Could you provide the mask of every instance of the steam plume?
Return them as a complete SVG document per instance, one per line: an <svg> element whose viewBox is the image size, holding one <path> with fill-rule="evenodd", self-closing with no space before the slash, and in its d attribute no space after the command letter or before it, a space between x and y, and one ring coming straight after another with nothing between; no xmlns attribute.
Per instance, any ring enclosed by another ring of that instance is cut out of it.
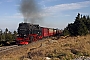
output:
<svg viewBox="0 0 90 60"><path fill-rule="evenodd" d="M40 11L39 13L40 10L38 6L38 4L36 4L35 0L23 0L21 1L20 10L24 17L24 22L36 23L37 22L41 20Z"/></svg>

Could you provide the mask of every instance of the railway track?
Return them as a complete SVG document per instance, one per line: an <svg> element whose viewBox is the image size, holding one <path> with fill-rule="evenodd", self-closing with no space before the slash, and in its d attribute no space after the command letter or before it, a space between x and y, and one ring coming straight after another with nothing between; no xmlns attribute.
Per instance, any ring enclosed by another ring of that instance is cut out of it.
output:
<svg viewBox="0 0 90 60"><path fill-rule="evenodd" d="M43 42L48 39L46 37L45 39L37 41L38 42L34 42L27 44L29 45L24 45L18 46L18 45L6 46L0 47L0 53L11 50L11 49L18 48L22 47L20 48L30 45L34 46L35 45L40 41L40 42ZM40 43L40 44L39 48L42 44ZM31 47L31 49L32 49L32 48Z"/></svg>
<svg viewBox="0 0 90 60"><path fill-rule="evenodd" d="M8 57L12 58L16 58L19 57L20 58L31 51L35 50L36 48L36 50L40 48L45 47L47 45L45 43L49 41L51 39L46 38L35 42L30 43L27 45L22 45L20 46L16 45L10 46L0 47L0 59L6 58L10 58ZM14 59L10 59L12 60ZM4 60L5 60L6 59L4 59Z"/></svg>
<svg viewBox="0 0 90 60"><path fill-rule="evenodd" d="M0 47L0 53L8 51L15 48L18 48L26 46L27 45L23 45L19 46L17 45L14 45L10 46L6 46ZM35 45L37 43L35 42L31 42L33 43L29 43L28 45Z"/></svg>
<svg viewBox="0 0 90 60"><path fill-rule="evenodd" d="M0 47L0 53L3 52L16 48L21 46L15 45L12 46L8 46Z"/></svg>

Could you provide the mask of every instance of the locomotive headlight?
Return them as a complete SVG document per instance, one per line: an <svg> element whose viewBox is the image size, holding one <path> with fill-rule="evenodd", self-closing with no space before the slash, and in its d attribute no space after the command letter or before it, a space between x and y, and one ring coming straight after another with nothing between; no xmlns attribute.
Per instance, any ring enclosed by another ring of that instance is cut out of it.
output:
<svg viewBox="0 0 90 60"><path fill-rule="evenodd" d="M26 35L27 34L23 35L26 36Z"/></svg>
<svg viewBox="0 0 90 60"><path fill-rule="evenodd" d="M19 36L19 35L20 34L16 35Z"/></svg>

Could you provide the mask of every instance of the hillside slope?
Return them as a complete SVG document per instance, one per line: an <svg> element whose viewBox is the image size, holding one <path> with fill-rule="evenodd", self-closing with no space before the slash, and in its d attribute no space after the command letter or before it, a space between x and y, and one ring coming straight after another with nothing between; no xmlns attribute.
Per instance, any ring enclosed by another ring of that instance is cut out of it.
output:
<svg viewBox="0 0 90 60"><path fill-rule="evenodd" d="M74 37L70 37L62 38L61 36L61 38L57 40L47 39L40 41L34 42L28 45L24 46L20 47L22 48L14 49L13 50L0 54L0 58L2 58L2 60L9 60L7 59L12 60L12 59L15 60L26 60L30 59L35 60L44 60L42 59L46 60L48 56L51 60L63 60L68 59L66 60L74 59L81 56L90 57L90 35L86 35L88 36L82 36Z"/></svg>

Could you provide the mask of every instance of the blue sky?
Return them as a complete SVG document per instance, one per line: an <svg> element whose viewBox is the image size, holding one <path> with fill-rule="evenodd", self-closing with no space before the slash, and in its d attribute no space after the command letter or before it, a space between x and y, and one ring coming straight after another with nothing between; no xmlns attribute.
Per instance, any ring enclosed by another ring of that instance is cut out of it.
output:
<svg viewBox="0 0 90 60"><path fill-rule="evenodd" d="M41 10L41 13L40 13L43 18L42 19L42 23L38 23L42 26L54 28L64 29L67 25L69 23L74 22L76 16L78 12L84 15L90 15L90 0L65 0L67 1L63 0L36 0L36 3L40 6ZM19 10L21 0L0 0L0 29L1 29L5 30L3 29L8 28L10 31L17 30L18 26L18 25L21 21L22 23L24 19L22 15Z"/></svg>

